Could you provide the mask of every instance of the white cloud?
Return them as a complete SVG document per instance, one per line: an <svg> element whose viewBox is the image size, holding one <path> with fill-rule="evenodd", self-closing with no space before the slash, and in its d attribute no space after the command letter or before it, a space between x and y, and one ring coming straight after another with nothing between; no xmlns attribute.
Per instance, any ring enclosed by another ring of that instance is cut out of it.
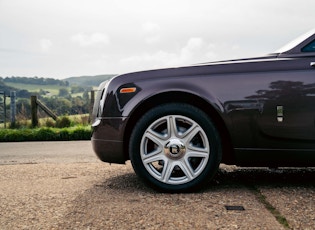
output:
<svg viewBox="0 0 315 230"><path fill-rule="evenodd" d="M146 43L151 44L152 44L156 43L160 41L161 37L160 32L161 34L161 29L159 25L155 23L151 22L147 22L143 24L142 27L143 30L145 35L145 39Z"/></svg>
<svg viewBox="0 0 315 230"><path fill-rule="evenodd" d="M195 37L196 38L191 38L185 43L183 47L174 52L171 52L160 50L153 53L143 53L139 55L135 55L124 58L120 61L121 66L127 67L130 71L136 70L140 70L150 68L154 68L176 66L185 65L208 61L207 55L209 55L213 46L208 44L201 38Z"/></svg>
<svg viewBox="0 0 315 230"><path fill-rule="evenodd" d="M121 66L121 70L124 72L136 71L148 69L161 68L167 66L166 60L174 60L175 54L170 53L163 51L159 51L153 54L145 53L138 55L131 56L124 58L120 59L119 65Z"/></svg>
<svg viewBox="0 0 315 230"><path fill-rule="evenodd" d="M106 34L102 33L94 33L90 34L80 33L79 34L73 35L71 38L72 41L77 43L81 46L83 47L98 46L102 46L107 45L110 43L110 39L109 38Z"/></svg>
<svg viewBox="0 0 315 230"><path fill-rule="evenodd" d="M116 1L104 0L95 0L91 1L77 0L58 1L52 0L39 1L35 0L22 1L18 0L0 0L0 71L2 75L14 75L58 77L64 77L84 74L105 73L122 73L126 71L183 65L211 61L253 56L272 52L299 35L311 29L311 23L315 18L314 12L315 0L306 0L302 5L299 1L287 0L270 0L260 1L244 0L240 1L226 0L201 0L197 2L190 0L175 1L165 0L154 1L136 0L120 0ZM39 54L40 51L46 55Z"/></svg>
<svg viewBox="0 0 315 230"><path fill-rule="evenodd" d="M191 61L194 60L198 59L200 57L204 56L206 48L206 45L202 38L196 37L192 38L190 38L187 43L181 50L181 52L179 58L181 63L185 63L186 64Z"/></svg>
<svg viewBox="0 0 315 230"><path fill-rule="evenodd" d="M243 48L236 44L231 44L223 42L212 43L201 37L192 37L187 40L182 46L172 51L160 50L153 52L147 52L136 55L129 56L121 59L119 63L121 70L127 72L132 71L136 71L148 69L164 68L169 67L179 66L217 61L228 59L243 58L241 57L245 57L241 55Z"/></svg>
<svg viewBox="0 0 315 230"><path fill-rule="evenodd" d="M46 39L41 39L40 42L40 47L42 52L48 52L50 51L53 44L51 41L52 40Z"/></svg>

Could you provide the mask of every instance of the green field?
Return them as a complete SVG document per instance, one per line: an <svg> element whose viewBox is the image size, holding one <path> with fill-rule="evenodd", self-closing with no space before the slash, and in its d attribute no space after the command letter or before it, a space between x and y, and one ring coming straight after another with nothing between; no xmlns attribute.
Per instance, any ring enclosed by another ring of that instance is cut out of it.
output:
<svg viewBox="0 0 315 230"><path fill-rule="evenodd" d="M78 126L88 126L90 125L89 120L89 114L78 114L76 115L67 115L66 117L69 118L71 123L71 127ZM48 123L53 124L56 122L52 119L53 118L47 117L43 118L39 118L39 127L47 127L47 125ZM30 128L31 126L31 119L26 119L28 120L19 120L18 123L20 124L21 128ZM7 118L6 123L6 127L9 128L10 126L10 118ZM4 123L0 123L0 129L3 129L4 127ZM59 116L59 118L65 117L65 116Z"/></svg>
<svg viewBox="0 0 315 230"><path fill-rule="evenodd" d="M41 89L49 92L51 97L53 95L58 95L59 91L59 89L63 88L67 88L70 92L70 87L61 86L55 85L43 85L29 84L15 83L7 82L6 85L19 89L28 90L26 91L33 92L39 92L40 90Z"/></svg>

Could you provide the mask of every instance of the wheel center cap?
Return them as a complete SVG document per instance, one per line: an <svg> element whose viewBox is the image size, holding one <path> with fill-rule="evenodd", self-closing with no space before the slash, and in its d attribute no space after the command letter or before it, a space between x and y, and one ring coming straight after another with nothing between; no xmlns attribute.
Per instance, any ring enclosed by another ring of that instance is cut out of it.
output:
<svg viewBox="0 0 315 230"><path fill-rule="evenodd" d="M176 139L172 139L165 145L164 150L165 153L169 158L176 159L183 157L186 152L186 148L185 146L180 140Z"/></svg>

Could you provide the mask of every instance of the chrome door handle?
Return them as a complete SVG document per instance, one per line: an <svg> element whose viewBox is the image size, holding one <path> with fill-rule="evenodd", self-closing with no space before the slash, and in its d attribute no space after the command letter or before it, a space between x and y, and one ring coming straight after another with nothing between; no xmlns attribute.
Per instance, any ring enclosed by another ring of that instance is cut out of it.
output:
<svg viewBox="0 0 315 230"><path fill-rule="evenodd" d="M310 65L311 67L315 67L315 62L311 62Z"/></svg>

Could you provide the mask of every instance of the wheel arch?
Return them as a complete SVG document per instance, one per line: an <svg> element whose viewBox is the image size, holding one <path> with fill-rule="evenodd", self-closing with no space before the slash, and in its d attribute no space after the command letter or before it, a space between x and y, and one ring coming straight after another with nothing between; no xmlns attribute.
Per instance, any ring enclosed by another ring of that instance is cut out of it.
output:
<svg viewBox="0 0 315 230"><path fill-rule="evenodd" d="M166 92L158 94L148 98L140 103L130 115L128 122L125 128L124 140L129 140L132 132L133 128L141 116L152 108L157 104L162 104L169 103L171 97L171 102L184 103L191 104L192 100L194 106L200 109L206 113L214 122L220 135L222 144L222 163L233 164L234 160L234 154L230 135L226 125L223 119L220 115L218 111L214 107L214 106L204 99L196 95L189 93L176 91L178 92ZM124 141L124 149L125 159L128 160L129 158L128 149L129 141Z"/></svg>

